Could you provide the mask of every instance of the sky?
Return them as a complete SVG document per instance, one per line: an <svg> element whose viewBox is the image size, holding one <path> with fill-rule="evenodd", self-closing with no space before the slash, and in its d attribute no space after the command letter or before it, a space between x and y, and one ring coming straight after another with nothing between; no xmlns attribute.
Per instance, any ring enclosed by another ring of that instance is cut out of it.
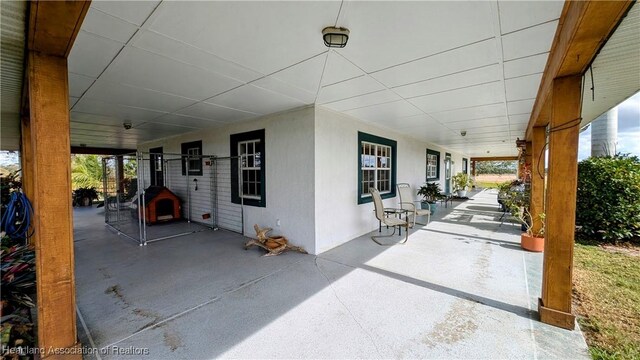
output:
<svg viewBox="0 0 640 360"><path fill-rule="evenodd" d="M618 106L618 129L617 152L622 153L631 153L629 154L640 156L640 91L619 105ZM591 127L580 134L579 145L578 160L586 159L590 156L591 148Z"/></svg>

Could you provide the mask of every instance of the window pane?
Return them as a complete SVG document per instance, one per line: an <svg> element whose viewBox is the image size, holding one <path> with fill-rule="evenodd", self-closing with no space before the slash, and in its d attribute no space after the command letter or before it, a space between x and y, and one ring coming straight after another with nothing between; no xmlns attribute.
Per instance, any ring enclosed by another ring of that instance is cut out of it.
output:
<svg viewBox="0 0 640 360"><path fill-rule="evenodd" d="M257 167L261 167L261 154L260 152L256 152L255 154L254 161L254 166Z"/></svg>

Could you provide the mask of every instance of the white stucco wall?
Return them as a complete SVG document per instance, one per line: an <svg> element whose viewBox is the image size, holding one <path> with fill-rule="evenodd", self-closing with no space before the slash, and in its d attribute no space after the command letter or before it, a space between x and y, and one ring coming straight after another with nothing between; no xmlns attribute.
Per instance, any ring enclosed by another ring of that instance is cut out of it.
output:
<svg viewBox="0 0 640 360"><path fill-rule="evenodd" d="M140 146L138 150L147 151L151 148L162 146L165 153L181 153L181 143L202 140L204 155L229 156L230 135L265 128L266 182L266 208L245 206L244 219L244 231L247 236L254 236L253 224L272 227L273 233L286 235L293 244L304 247L309 253L318 254L377 228L378 223L374 216L372 203L357 205L358 130L397 141L397 182L408 182L414 190L425 182L427 148L441 152L440 163L440 183L444 182L444 164L445 152L451 153L454 161L452 175L462 170L462 155L361 121L355 118L320 107L305 107L240 123L146 143ZM398 201L398 197L384 200L385 206L395 207ZM208 199L209 195L202 192L202 196ZM275 225L280 219L280 226Z"/></svg>
<svg viewBox="0 0 640 360"><path fill-rule="evenodd" d="M444 178L444 164L445 152L450 152L454 161L452 175L462 170L463 155L360 121L355 118L320 107L316 107L315 130L315 179L316 249L319 254L345 242L369 232L377 228L378 223L374 216L372 203L358 204L357 200L358 154L358 130L363 132L397 141L397 183L409 183L414 190L425 182L426 170L426 148L441 152L440 178L442 185ZM383 201L386 207L397 207L398 196Z"/></svg>
<svg viewBox="0 0 640 360"><path fill-rule="evenodd" d="M254 130L265 129L266 185L266 208L245 206L244 215L244 231L247 236L255 236L254 224L273 228L272 234L284 234L293 244L304 247L309 253L315 253L314 180L314 107L305 107L244 122L214 129L192 133L142 144L137 150L147 151L151 148L162 146L165 153L181 153L181 143L192 141L202 140L203 154L225 157L230 155L230 135ZM280 220L280 226L276 225L276 220ZM208 198L208 194L201 193Z"/></svg>

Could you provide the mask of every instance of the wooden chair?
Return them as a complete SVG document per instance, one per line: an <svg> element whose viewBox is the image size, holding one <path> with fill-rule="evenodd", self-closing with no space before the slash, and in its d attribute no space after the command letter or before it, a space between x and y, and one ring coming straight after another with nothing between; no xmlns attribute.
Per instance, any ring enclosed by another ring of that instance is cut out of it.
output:
<svg viewBox="0 0 640 360"><path fill-rule="evenodd" d="M378 241L377 239L382 238L386 238L391 237L395 235L396 227L405 227L405 239L398 244L405 244L408 239L408 235L409 223L407 219L404 220L393 217L389 217L385 216L384 209L381 196L378 190L374 188L372 188L369 190L373 200L375 211L375 216L382 224L393 227L393 233L390 235L385 235L371 236L371 239L376 243L383 246L392 246L398 243L385 244Z"/></svg>

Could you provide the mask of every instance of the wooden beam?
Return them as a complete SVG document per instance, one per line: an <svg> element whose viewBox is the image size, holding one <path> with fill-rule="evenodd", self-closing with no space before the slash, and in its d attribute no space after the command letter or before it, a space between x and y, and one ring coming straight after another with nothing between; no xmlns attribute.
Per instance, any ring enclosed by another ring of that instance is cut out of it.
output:
<svg viewBox="0 0 640 360"><path fill-rule="evenodd" d="M54 56L64 57L68 56L86 14L92 1L30 1L28 35L27 42L28 50L35 51Z"/></svg>
<svg viewBox="0 0 640 360"><path fill-rule="evenodd" d="M43 359L82 359L77 338L76 319L73 233L70 163L70 129L67 58L91 1L31 1L29 7L25 80L22 97L22 148L26 155L27 172L23 175L28 178L26 191L33 205L34 213L33 226L34 230L33 241L36 253L37 323L38 347L46 350L39 355Z"/></svg>
<svg viewBox="0 0 640 360"><path fill-rule="evenodd" d="M498 156L494 157L472 157L471 159L472 163L474 161L478 162L487 161L514 161L518 160L518 156Z"/></svg>
<svg viewBox="0 0 640 360"><path fill-rule="evenodd" d="M530 181L532 164L532 142L528 141L526 143L524 155L524 161L522 166L523 172L521 176L520 176L523 181Z"/></svg>
<svg viewBox="0 0 640 360"><path fill-rule="evenodd" d="M32 176L33 192L31 196L35 215L34 228L34 240L36 252L36 276L38 319L38 346L45 349L56 348L71 348L78 347L76 327L73 233L70 168L70 125L68 103L67 64L64 58L30 51L27 66L29 86L30 112L30 144L33 155L33 171ZM43 358L56 358L52 355L45 353Z"/></svg>
<svg viewBox="0 0 640 360"><path fill-rule="evenodd" d="M533 131L533 138L531 144L532 153L531 158L531 185L530 210L532 217L532 231L537 234L542 229L543 225L540 215L544 213L545 159L546 135L546 127L535 127Z"/></svg>
<svg viewBox="0 0 640 360"><path fill-rule="evenodd" d="M552 91L552 113L549 128L549 164L548 187L546 198L547 209L542 288L542 297L539 302L539 313L543 322L568 329L574 329L575 318L572 314L572 278L575 220L577 183L577 162L581 105L581 75L554 79Z"/></svg>
<svg viewBox="0 0 640 360"><path fill-rule="evenodd" d="M136 149L123 149L109 148L93 147L75 146L71 146L71 153L74 154L102 155L121 155L132 154L136 152Z"/></svg>
<svg viewBox="0 0 640 360"><path fill-rule="evenodd" d="M558 25L550 54L548 58L542 80L539 87L536 99L527 128L526 139L531 140L533 126L546 126L549 120L541 115L546 107L551 106L548 102L554 79L560 77L583 74L634 2L633 0L621 0L619 1L566 1Z"/></svg>

